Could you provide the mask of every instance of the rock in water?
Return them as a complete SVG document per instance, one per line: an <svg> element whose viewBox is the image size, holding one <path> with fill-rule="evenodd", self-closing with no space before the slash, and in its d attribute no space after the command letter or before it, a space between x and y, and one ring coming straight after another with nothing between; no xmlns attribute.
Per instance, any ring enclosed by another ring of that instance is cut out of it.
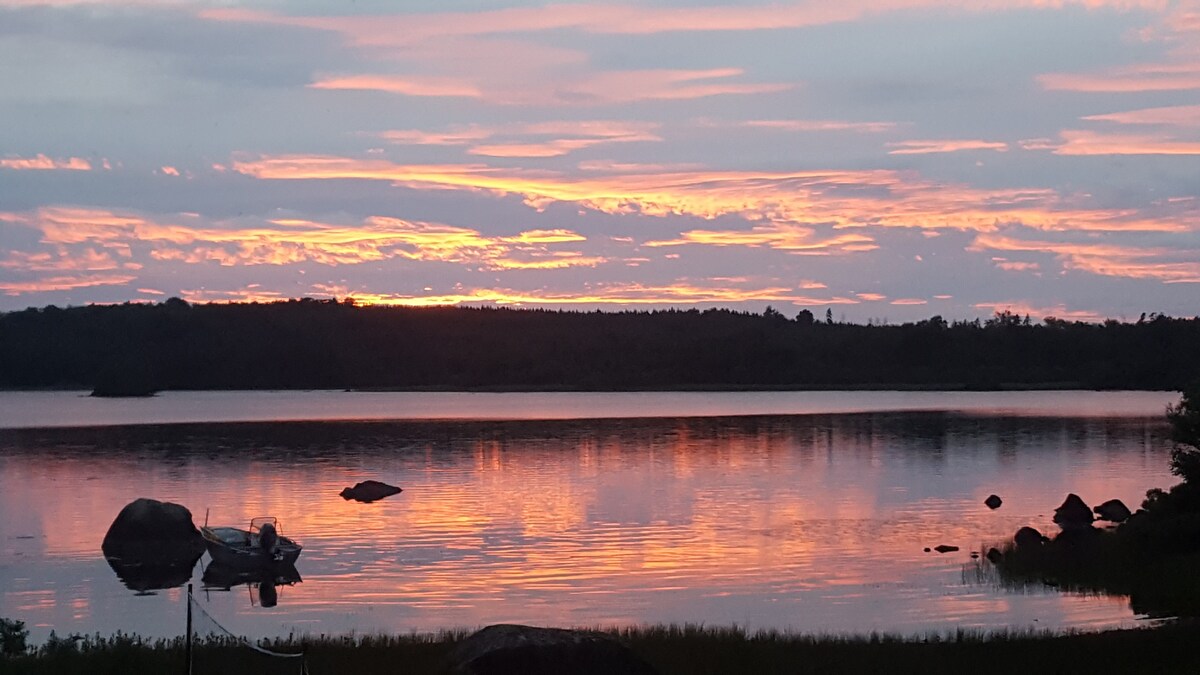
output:
<svg viewBox="0 0 1200 675"><path fill-rule="evenodd" d="M999 564L1003 559L1003 555L999 549L993 547L988 550L986 554L986 557L988 561L994 564Z"/></svg>
<svg viewBox="0 0 1200 675"><path fill-rule="evenodd" d="M937 545L933 550L942 553L954 552L959 550L959 547L950 545Z"/></svg>
<svg viewBox="0 0 1200 675"><path fill-rule="evenodd" d="M1111 499L1095 507L1093 510L1099 519L1117 523L1123 522L1129 518L1132 514L1126 505L1119 499Z"/></svg>
<svg viewBox="0 0 1200 675"><path fill-rule="evenodd" d="M401 488L377 481L369 480L357 483L354 487L344 488L339 495L346 500L354 500L363 503L370 503L402 492Z"/></svg>
<svg viewBox="0 0 1200 675"><path fill-rule="evenodd" d="M656 675L656 671L629 649L614 639L600 633L505 624L484 627L460 643L452 655L453 672L462 675L611 675Z"/></svg>
<svg viewBox="0 0 1200 675"><path fill-rule="evenodd" d="M205 549L204 540L193 523L191 513L182 505L141 498L125 506L111 525L102 543L102 550L107 561L127 587L138 592L145 592L184 585L191 577L193 568Z"/></svg>
<svg viewBox="0 0 1200 675"><path fill-rule="evenodd" d="M102 546L107 547L126 544L142 544L153 543L170 544L174 543L183 544L198 543L203 550L203 540L198 530L193 523L190 511L182 505L145 498L139 498L124 507L113 522L105 535Z"/></svg>
<svg viewBox="0 0 1200 675"><path fill-rule="evenodd" d="M1055 510L1053 521L1065 530L1090 527L1094 519L1091 508L1078 496L1072 493L1066 497L1062 505Z"/></svg>
<svg viewBox="0 0 1200 675"><path fill-rule="evenodd" d="M998 495L992 494L983 502L989 509L993 510L997 509L1002 505L1003 501Z"/></svg>
<svg viewBox="0 0 1200 675"><path fill-rule="evenodd" d="M1035 546L1040 546L1047 541L1047 538L1034 528L1026 526L1019 529L1014 536L1014 542L1020 548L1025 548Z"/></svg>

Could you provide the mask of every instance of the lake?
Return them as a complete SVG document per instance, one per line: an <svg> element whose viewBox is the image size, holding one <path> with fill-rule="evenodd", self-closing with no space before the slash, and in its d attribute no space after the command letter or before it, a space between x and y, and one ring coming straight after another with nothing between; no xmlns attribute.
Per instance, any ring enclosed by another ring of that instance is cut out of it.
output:
<svg viewBox="0 0 1200 675"><path fill-rule="evenodd" d="M160 637L183 633L182 588L131 591L104 560L99 543L121 506L142 495L190 507L197 522L241 526L254 516L277 515L285 533L305 545L296 567L303 581L278 588L278 605L266 608L255 585L203 590L204 556L192 578L200 604L222 625L251 637L312 633L428 631L509 622L563 626L698 623L823 633L880 631L908 634L969 628L1097 629L1145 623L1126 598L1070 594L1042 588L1006 589L990 582L985 565L969 557L1027 524L1053 533L1050 515L1069 491L1092 504L1118 497L1135 509L1147 489L1172 484L1164 407L1178 397L1164 392L817 392L524 394L284 392L174 392L143 400L93 400L75 392L0 393L0 616L25 620L38 640L49 633L130 631ZM338 491L368 477L401 485L404 493L372 505L343 501ZM994 512L981 503L992 492L1005 500ZM925 553L939 543L959 546L957 553Z"/></svg>

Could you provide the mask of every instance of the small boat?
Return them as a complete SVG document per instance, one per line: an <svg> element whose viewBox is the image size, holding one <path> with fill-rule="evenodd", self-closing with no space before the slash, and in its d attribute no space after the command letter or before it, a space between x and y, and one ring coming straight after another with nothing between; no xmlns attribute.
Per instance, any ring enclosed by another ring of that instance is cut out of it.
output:
<svg viewBox="0 0 1200 675"><path fill-rule="evenodd" d="M206 525L200 528L207 550L214 562L238 569L252 568L278 564L291 565L295 563L302 549L301 545L279 533L279 523L275 517L252 518L248 530L231 527L210 527Z"/></svg>

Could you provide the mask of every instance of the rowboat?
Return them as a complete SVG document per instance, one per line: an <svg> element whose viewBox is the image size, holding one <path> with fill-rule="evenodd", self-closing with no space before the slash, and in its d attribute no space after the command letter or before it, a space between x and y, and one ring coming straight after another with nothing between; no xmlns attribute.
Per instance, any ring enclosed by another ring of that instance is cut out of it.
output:
<svg viewBox="0 0 1200 675"><path fill-rule="evenodd" d="M251 519L249 529L241 529L233 527L210 527L206 525L200 528L207 550L213 561L237 569L254 568L279 564L290 565L295 563L302 549L301 545L279 533L279 523L275 517L260 517Z"/></svg>

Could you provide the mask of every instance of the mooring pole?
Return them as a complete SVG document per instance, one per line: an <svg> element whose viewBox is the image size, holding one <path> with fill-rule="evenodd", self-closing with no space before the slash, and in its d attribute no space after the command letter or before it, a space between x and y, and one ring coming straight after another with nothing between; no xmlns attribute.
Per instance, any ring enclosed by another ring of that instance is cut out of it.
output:
<svg viewBox="0 0 1200 675"><path fill-rule="evenodd" d="M186 675L192 675L192 635L193 631L192 600L193 586L190 582L187 587L186 610L186 671Z"/></svg>

